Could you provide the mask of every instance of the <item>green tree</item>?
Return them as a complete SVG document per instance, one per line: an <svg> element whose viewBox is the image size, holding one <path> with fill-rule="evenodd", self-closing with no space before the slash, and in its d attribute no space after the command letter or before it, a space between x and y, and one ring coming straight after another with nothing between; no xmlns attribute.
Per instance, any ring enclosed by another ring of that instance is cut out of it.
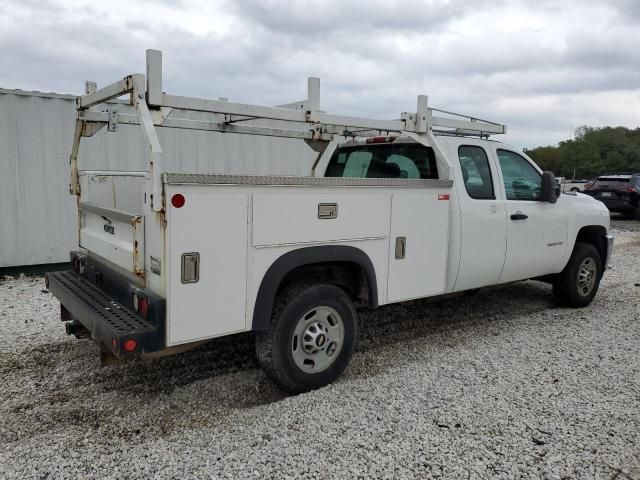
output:
<svg viewBox="0 0 640 480"><path fill-rule="evenodd" d="M543 169L553 171L556 175L571 178L575 174L577 178L582 177L591 178L606 172L625 171L640 171L640 128L630 129L623 127L604 127L600 128L583 125L577 128L574 139L561 142L558 146L543 146L528 150L527 154L537 162Z"/></svg>

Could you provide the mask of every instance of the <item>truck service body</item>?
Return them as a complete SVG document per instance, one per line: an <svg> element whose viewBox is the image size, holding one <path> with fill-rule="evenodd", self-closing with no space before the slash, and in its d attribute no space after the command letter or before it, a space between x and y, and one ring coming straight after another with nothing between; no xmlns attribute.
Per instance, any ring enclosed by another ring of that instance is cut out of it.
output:
<svg viewBox="0 0 640 480"><path fill-rule="evenodd" d="M552 174L540 170L523 152L487 137L507 130L503 125L428 108L426 96L418 97L417 112L389 121L329 115L319 109L319 80L310 78L308 99L279 107L263 107L162 94L160 52L147 51L147 75L132 75L97 91L92 85L78 101L78 116L71 162L71 193L78 197L79 248L71 254L72 270L47 275L48 288L60 299L68 333L98 342L105 362L161 356L185 350L212 338L254 330L258 360L269 375L287 391L299 392L324 385L340 375L349 361L357 335L357 309L452 293L532 278L552 282L557 300L570 306L586 306L595 294L612 249L608 212L602 203L582 194L560 194ZM307 177L176 172L163 154L156 128L198 129L217 135L230 133L297 138L307 142L318 156ZM118 124L139 125L149 146L148 172L81 171L78 167L79 142L105 127L116 136ZM128 104L111 101L128 93Z"/></svg>

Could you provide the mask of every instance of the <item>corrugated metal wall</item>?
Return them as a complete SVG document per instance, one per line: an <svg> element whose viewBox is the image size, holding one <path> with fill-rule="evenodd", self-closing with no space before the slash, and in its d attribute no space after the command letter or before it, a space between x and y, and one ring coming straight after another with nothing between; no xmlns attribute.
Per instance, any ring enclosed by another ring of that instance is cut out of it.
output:
<svg viewBox="0 0 640 480"><path fill-rule="evenodd" d="M72 143L75 117L75 102L72 96L0 89L0 267L63 262L68 260L68 253L77 244L75 197L68 195L69 173L69 156ZM159 129L160 140L165 154L165 169L172 172L215 173L237 173L307 175L316 155L305 143L299 140L173 129ZM147 170L144 138L139 126L120 126L118 133L109 133L105 127L91 138L82 138L78 167L83 170Z"/></svg>

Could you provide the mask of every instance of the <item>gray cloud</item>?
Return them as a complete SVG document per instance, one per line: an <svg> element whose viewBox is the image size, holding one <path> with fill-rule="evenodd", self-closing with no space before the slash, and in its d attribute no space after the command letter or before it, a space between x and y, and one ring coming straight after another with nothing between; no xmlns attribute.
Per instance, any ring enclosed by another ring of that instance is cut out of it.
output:
<svg viewBox="0 0 640 480"><path fill-rule="evenodd" d="M571 127L584 123L637 125L640 90L640 54L635 47L640 41L640 8L634 0L616 0L611 2L542 0L533 5L523 0L486 1L346 1L326 0L286 1L190 2L176 0L135 2L115 0L109 6L77 0L36 2L6 0L0 3L0 87L80 93L87 78L103 85L134 71L143 72L145 48L161 48L164 53L165 88L172 93L268 104L282 103L305 97L306 76L321 76L323 108L331 112L394 118L402 111L415 110L415 95L427 92L433 105L507 123L511 133L504 139L521 147L553 143L567 138Z"/></svg>

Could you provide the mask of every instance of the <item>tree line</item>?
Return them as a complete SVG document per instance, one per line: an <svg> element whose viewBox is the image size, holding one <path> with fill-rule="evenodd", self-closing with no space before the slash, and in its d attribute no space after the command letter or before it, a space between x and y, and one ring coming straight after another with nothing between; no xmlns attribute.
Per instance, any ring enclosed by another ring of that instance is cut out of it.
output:
<svg viewBox="0 0 640 480"><path fill-rule="evenodd" d="M561 141L557 147L551 146L537 147L525 151L543 170L550 170L557 176L572 178L593 178L604 173L621 172L640 172L640 128L630 129L623 127L601 127L582 126L576 129L574 140Z"/></svg>

